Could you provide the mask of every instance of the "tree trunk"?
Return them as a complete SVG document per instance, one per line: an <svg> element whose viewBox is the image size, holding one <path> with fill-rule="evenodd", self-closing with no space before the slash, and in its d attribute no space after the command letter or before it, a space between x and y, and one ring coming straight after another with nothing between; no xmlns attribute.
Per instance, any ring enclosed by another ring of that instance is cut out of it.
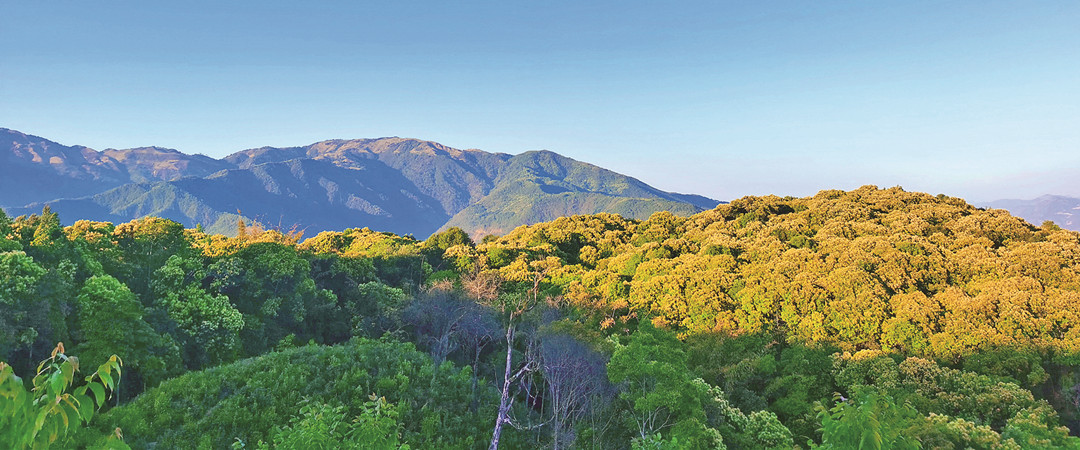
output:
<svg viewBox="0 0 1080 450"><path fill-rule="evenodd" d="M512 322L508 325L506 337L507 343L506 361L504 375L504 381L502 389L499 409L489 450L497 450L498 447L503 425L509 421L508 417L510 408L509 397L510 386L512 382L511 375L512 359L514 332L514 326Z"/></svg>
<svg viewBox="0 0 1080 450"><path fill-rule="evenodd" d="M477 394L478 388L478 375L480 354L482 351L482 347L478 346L474 352L473 371L472 370L471 388L472 400L470 404L470 410L474 412L479 408L479 398Z"/></svg>

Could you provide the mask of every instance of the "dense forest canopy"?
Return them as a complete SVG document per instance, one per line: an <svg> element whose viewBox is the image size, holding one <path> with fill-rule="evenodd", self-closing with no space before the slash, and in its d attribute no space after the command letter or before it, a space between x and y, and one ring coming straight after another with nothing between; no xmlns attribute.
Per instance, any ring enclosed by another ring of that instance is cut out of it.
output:
<svg viewBox="0 0 1080 450"><path fill-rule="evenodd" d="M58 341L90 368L123 357L123 379L88 427L64 435L65 446L117 445L116 428L132 447L298 448L364 443L380 448L479 448L493 444L508 448L848 448L870 441L880 448L1049 448L1078 447L1078 364L1080 353L1080 234L1045 223L1037 228L1000 210L978 209L959 199L869 186L852 191L824 191L810 198L747 197L689 217L660 212L641 222L609 214L565 217L475 241L457 227L423 240L363 229L325 232L309 238L243 225L235 237L212 235L155 217L121 224L83 221L62 228L54 213L0 219L0 357L27 383Z"/></svg>

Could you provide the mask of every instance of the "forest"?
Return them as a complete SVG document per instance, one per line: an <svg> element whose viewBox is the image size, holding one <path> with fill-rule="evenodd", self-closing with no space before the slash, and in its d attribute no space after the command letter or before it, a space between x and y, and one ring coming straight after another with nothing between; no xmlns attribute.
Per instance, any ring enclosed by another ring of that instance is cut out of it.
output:
<svg viewBox="0 0 1080 450"><path fill-rule="evenodd" d="M362 228L305 236L241 222L233 237L150 217L120 224L84 221L63 228L54 212L0 218L0 442L2 448L472 449L476 448L691 449L1025 449L1080 448L1080 234L1046 222L1036 227L1001 210L977 208L958 198L867 186L851 191L829 190L810 197L746 197L685 218L661 211L642 221L604 214L565 217L474 241L458 227L421 240Z"/></svg>

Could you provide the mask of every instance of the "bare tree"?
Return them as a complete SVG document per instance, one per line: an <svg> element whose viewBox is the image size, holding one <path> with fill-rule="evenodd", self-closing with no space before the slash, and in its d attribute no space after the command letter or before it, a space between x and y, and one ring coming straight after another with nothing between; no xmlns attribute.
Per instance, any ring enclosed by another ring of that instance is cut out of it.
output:
<svg viewBox="0 0 1080 450"><path fill-rule="evenodd" d="M558 450L571 447L576 439L575 423L593 408L593 401L599 402L603 393L612 389L607 380L605 357L574 338L563 334L545 336L541 344L541 369L546 386L546 396L545 403L551 412L552 436L553 449Z"/></svg>
<svg viewBox="0 0 1080 450"><path fill-rule="evenodd" d="M490 309L449 290L431 289L417 297L402 314L403 321L412 327L418 341L427 348L437 367L456 351L462 350L464 360L476 364L485 347L495 339L499 325Z"/></svg>
<svg viewBox="0 0 1080 450"><path fill-rule="evenodd" d="M511 393L511 388L516 385L519 391L523 389L530 389L533 385L526 377L539 368L539 358L532 344L528 346L523 360L515 371L513 359L517 328L522 317L539 304L541 283L549 270L557 266L556 261L543 260L532 262L529 267L535 271L530 274L532 286L525 294L504 294L498 296L498 306L502 311L507 320L506 333L506 359L498 413L489 450L497 450L504 425L510 425L520 429L525 429L511 417L512 404L516 396ZM527 427L530 429L537 428L544 424Z"/></svg>
<svg viewBox="0 0 1080 450"><path fill-rule="evenodd" d="M439 290L432 290L417 297L404 312L403 317L404 322L412 326L419 342L426 346L433 359L435 366L441 365L448 355L458 348L460 341L457 337L464 323L472 312L470 306L478 306L473 302L458 298L451 292Z"/></svg>
<svg viewBox="0 0 1080 450"><path fill-rule="evenodd" d="M499 276L498 272L491 271L483 272L477 268L472 272L461 276L462 289L472 298L487 304L494 304L498 302L502 281Z"/></svg>
<svg viewBox="0 0 1080 450"><path fill-rule="evenodd" d="M607 438L606 434L619 417L616 410L616 399L618 395L617 387L608 382L605 375L601 389L590 394L589 407L586 411L583 420L591 431L592 449L611 448L613 441Z"/></svg>
<svg viewBox="0 0 1080 450"><path fill-rule="evenodd" d="M474 303L475 309L472 314L468 315L462 323L457 337L464 356L468 358L473 370L471 384L473 399L471 407L474 412L479 406L479 399L477 395L481 357L489 347L498 338L500 325L492 310L486 307Z"/></svg>

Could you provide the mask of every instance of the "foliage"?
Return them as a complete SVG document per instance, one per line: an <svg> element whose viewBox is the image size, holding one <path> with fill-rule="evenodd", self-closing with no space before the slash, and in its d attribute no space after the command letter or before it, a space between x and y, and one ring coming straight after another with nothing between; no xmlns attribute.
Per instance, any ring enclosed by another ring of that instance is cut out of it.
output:
<svg viewBox="0 0 1080 450"><path fill-rule="evenodd" d="M869 450L888 449L918 449L922 446L904 433L904 429L919 417L916 411L908 405L897 405L891 398L873 393L861 393L849 402L843 398L837 398L837 403L832 409L821 411L823 434L822 445L813 447L819 449L865 449Z"/></svg>
<svg viewBox="0 0 1080 450"><path fill-rule="evenodd" d="M125 354L125 393L93 434L78 432L78 445L89 445L120 424L136 446L316 445L366 430L414 447L473 448L492 441L491 415L508 428L499 442L503 447L680 448L791 448L795 442L829 447L1048 448L1076 446L1065 425L1079 431L1080 291L1080 235L1048 226L1036 228L999 211L976 209L958 199L867 187L852 191L824 191L810 198L748 197L690 217L658 212L642 222L608 214L563 217L474 242L458 228L422 240L364 229L322 233L299 244L299 235L257 230L226 239L155 218L117 225L83 221L64 229L51 211L0 222L0 346L13 374L32 374L36 358L62 337L89 362ZM541 158L535 169L556 170L558 161ZM848 397L834 404L834 391Z"/></svg>
<svg viewBox="0 0 1080 450"><path fill-rule="evenodd" d="M243 327L240 332L244 355L251 356L264 353L287 335L294 334L303 341L316 337L320 331L319 323L330 318L337 300L332 292L318 288L311 276L311 264L299 256L293 248L275 243L257 243L246 246L233 254L219 259L207 268L210 292L227 296L233 305L243 315Z"/></svg>
<svg viewBox="0 0 1080 450"><path fill-rule="evenodd" d="M47 272L22 251L0 252L0 348L10 351L32 345L40 333L39 327L47 326L42 313L48 311L48 304L40 300L36 294L38 284ZM10 356L5 350L0 356L7 360Z"/></svg>
<svg viewBox="0 0 1080 450"><path fill-rule="evenodd" d="M409 446L400 443L400 429L402 425L399 421L400 412L395 406L386 402L385 398L372 395L370 401L364 404L360 415L350 420L344 406L332 406L320 403L310 403L301 408L300 415L292 419L287 427L273 429L269 445L260 442L258 448L290 449L303 450L360 449L385 450L409 450Z"/></svg>
<svg viewBox="0 0 1080 450"><path fill-rule="evenodd" d="M79 385L75 385L80 364L78 357L64 355L64 345L60 342L49 357L40 363L32 381L33 387L28 392L22 381L7 364L0 362L0 445L9 449L47 448L64 440L70 432L90 422L94 415L107 401L110 391L115 391L120 380L122 362L115 354L98 367L97 371L84 378ZM120 439L120 428L102 442L107 448L128 448Z"/></svg>
<svg viewBox="0 0 1080 450"><path fill-rule="evenodd" d="M401 441L422 448L471 448L486 441L490 431L487 415L471 411L470 369L455 369L449 362L435 368L427 356L415 350L411 344L358 339L345 345L330 347L308 345L183 375L168 381L102 416L102 428L122 426L134 447L186 448L200 446L226 448L238 439L244 443L273 442L274 427L284 427L292 421L293 434L303 428L300 408L314 403L344 407L344 417L364 416L371 393L393 404L403 426ZM481 403L490 407L498 401L492 388L485 386L480 393ZM259 414L251 414L252 408L258 408Z"/></svg>
<svg viewBox="0 0 1080 450"><path fill-rule="evenodd" d="M851 394L869 387L910 405L923 414L943 414L968 420L1001 429L1010 418L1024 410L1039 405L1032 393L1012 383L997 381L990 377L969 372L941 367L932 361L914 357L908 358L899 363L887 356L866 356L858 355L850 359L838 358L836 374L837 386Z"/></svg>
<svg viewBox="0 0 1080 450"><path fill-rule="evenodd" d="M686 365L686 356L673 335L657 328L645 321L631 337L629 344L616 349L608 365L608 375L611 382L622 387L621 399L627 403L627 422L636 432L636 439L648 440L651 435L663 433L687 445L707 447L712 445L719 437L719 433L714 429L707 427L703 401L709 397L708 385L692 378Z"/></svg>
<svg viewBox="0 0 1080 450"><path fill-rule="evenodd" d="M240 350L240 333L244 324L243 316L232 304L227 296L208 292L202 288L202 280L206 278L206 272L200 260L174 255L155 273L154 288L159 304L165 307L169 317L176 325L185 366L193 370L235 360Z"/></svg>
<svg viewBox="0 0 1080 450"><path fill-rule="evenodd" d="M851 192L825 191L808 198L748 197L687 218L658 213L642 223L605 215L565 218L517 229L498 240L477 246L478 255L498 255L498 261L514 261L509 255L533 254L558 258L560 265L551 275L570 302L618 321L647 313L659 324L690 334L712 332L737 334L774 330L797 342L833 344L844 350L893 349L917 356L954 358L997 347L1040 348L1075 353L1078 337L1071 325L1080 321L1080 271L1080 239L1076 232L1037 228L997 210L979 210L957 199L867 186ZM513 279L513 263L499 268L506 279Z"/></svg>
<svg viewBox="0 0 1080 450"><path fill-rule="evenodd" d="M77 300L78 310L77 314L82 343L77 347L86 362L92 365L106 362L112 352L126 354L131 371L141 374L139 381L151 386L176 373L179 367L179 350L172 341L159 335L143 319L144 309L127 287L111 276L105 275L89 278L79 293Z"/></svg>

